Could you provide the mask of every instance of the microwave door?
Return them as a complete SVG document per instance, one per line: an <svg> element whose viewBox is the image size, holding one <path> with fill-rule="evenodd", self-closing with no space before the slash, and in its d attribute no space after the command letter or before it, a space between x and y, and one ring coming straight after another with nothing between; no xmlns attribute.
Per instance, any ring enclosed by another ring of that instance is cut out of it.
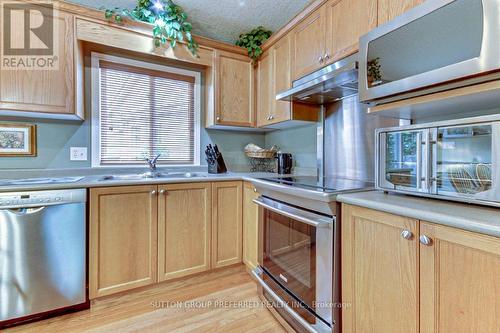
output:
<svg viewBox="0 0 500 333"><path fill-rule="evenodd" d="M448 196L485 201L500 201L500 189L498 185L498 166L500 162L500 122L478 124L437 128L436 171L436 195Z"/></svg>
<svg viewBox="0 0 500 333"><path fill-rule="evenodd" d="M431 176L429 173L431 169L430 163L429 146L429 129L407 131L385 132L381 133L379 139L378 186L382 189L396 190L406 192L416 192L429 193L429 187Z"/></svg>

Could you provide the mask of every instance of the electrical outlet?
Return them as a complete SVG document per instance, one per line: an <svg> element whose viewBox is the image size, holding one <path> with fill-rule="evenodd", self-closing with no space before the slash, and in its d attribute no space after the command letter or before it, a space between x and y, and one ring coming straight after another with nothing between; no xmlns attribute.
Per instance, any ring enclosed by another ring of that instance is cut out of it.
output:
<svg viewBox="0 0 500 333"><path fill-rule="evenodd" d="M70 160L73 161L87 161L87 147L71 147L70 150Z"/></svg>

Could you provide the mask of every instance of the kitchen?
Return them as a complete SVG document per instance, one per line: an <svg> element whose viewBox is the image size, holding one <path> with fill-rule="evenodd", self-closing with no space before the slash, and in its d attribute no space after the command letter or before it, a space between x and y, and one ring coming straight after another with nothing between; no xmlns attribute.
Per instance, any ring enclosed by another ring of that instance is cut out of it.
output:
<svg viewBox="0 0 500 333"><path fill-rule="evenodd" d="M265 1L224 1L211 4L195 0L120 1L1 1L0 142L0 329L10 332L50 331L55 332L195 332L500 332L500 196L496 185L500 115L499 0L315 0L288 1L271 6Z"/></svg>

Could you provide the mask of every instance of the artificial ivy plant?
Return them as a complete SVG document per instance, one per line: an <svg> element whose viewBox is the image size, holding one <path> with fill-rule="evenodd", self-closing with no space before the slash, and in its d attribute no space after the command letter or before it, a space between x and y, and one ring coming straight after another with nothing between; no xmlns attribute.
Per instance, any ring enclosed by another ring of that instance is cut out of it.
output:
<svg viewBox="0 0 500 333"><path fill-rule="evenodd" d="M156 48L168 42L173 49L178 42L186 42L188 48L193 55L197 55L198 46L197 42L193 39L192 32L192 27L191 23L187 21L187 15L182 8L171 0L137 0L136 7L132 10L118 8L110 9L105 9L105 17L118 23L122 23L125 16L135 20L153 24L153 36Z"/></svg>
<svg viewBox="0 0 500 333"><path fill-rule="evenodd" d="M260 26L247 33L241 34L236 42L236 45L247 49L249 57L253 59L254 62L256 62L263 52L261 45L272 35L272 31L268 30L261 26Z"/></svg>

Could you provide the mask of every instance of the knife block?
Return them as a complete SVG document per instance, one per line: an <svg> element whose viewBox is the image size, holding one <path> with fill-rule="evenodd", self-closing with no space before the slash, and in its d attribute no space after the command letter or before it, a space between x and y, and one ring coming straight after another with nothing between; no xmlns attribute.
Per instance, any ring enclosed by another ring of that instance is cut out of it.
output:
<svg viewBox="0 0 500 333"><path fill-rule="evenodd" d="M214 163L208 163L208 173L211 174L220 174L228 172L223 158L222 155L219 155L217 159Z"/></svg>

